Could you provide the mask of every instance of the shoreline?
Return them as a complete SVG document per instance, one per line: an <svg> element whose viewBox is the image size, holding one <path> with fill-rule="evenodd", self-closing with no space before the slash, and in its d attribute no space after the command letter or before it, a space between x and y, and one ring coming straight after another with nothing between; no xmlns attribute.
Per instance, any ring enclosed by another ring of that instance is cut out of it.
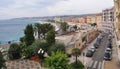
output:
<svg viewBox="0 0 120 69"><path fill-rule="evenodd" d="M10 47L10 44L2 44L1 46L0 44L0 48L6 49Z"/></svg>

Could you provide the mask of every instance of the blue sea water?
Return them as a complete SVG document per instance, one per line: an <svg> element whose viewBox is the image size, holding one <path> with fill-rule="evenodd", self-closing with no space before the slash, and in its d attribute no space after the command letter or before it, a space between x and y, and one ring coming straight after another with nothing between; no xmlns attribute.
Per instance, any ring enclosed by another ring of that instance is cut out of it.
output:
<svg viewBox="0 0 120 69"><path fill-rule="evenodd" d="M24 36L24 30L27 24L33 24L37 21L29 20L4 20L0 21L0 44L5 44L9 42L7 41L15 42L19 42L19 38L23 36Z"/></svg>

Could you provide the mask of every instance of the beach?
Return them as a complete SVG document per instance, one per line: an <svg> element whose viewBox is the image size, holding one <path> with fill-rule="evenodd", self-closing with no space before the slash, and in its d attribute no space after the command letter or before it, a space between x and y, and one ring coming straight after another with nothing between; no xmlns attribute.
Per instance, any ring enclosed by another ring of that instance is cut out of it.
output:
<svg viewBox="0 0 120 69"><path fill-rule="evenodd" d="M7 49L10 47L10 44L2 44L1 46L0 44L0 48Z"/></svg>

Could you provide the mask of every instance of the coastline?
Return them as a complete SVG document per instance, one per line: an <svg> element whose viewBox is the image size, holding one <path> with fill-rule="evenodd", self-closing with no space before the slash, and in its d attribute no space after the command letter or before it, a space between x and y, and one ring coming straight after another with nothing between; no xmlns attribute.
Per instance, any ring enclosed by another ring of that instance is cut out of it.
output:
<svg viewBox="0 0 120 69"><path fill-rule="evenodd" d="M10 44L2 44L1 46L0 44L0 48L7 49L10 47Z"/></svg>

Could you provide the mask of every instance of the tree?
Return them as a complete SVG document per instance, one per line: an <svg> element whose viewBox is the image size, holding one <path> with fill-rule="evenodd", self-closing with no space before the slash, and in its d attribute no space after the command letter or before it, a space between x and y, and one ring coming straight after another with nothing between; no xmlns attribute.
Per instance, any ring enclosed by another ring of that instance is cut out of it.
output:
<svg viewBox="0 0 120 69"><path fill-rule="evenodd" d="M56 29L52 26L54 25L48 24L42 24L42 33L45 39L45 34L51 30L55 30Z"/></svg>
<svg viewBox="0 0 120 69"><path fill-rule="evenodd" d="M9 50L8 51L9 57L11 60L14 59L18 59L22 56L20 56L21 50L20 46L16 43L12 43L10 46Z"/></svg>
<svg viewBox="0 0 120 69"><path fill-rule="evenodd" d="M22 56L24 56L26 58L30 58L34 53L34 48L31 46L25 46L22 52Z"/></svg>
<svg viewBox="0 0 120 69"><path fill-rule="evenodd" d="M77 57L81 54L80 49L76 48L73 48L72 51L72 55L76 57L76 65L77 63Z"/></svg>
<svg viewBox="0 0 120 69"><path fill-rule="evenodd" d="M38 50L42 49L45 53L46 52L48 51L50 45L45 41L43 40L37 40L31 45L34 52L34 55L36 55L40 57L44 57L43 56L44 53L42 54L38 54Z"/></svg>
<svg viewBox="0 0 120 69"><path fill-rule="evenodd" d="M94 23L90 25L93 26L94 26L94 27L98 24Z"/></svg>
<svg viewBox="0 0 120 69"><path fill-rule="evenodd" d="M3 58L3 56L1 52L0 53L0 69L5 66L5 62L4 64L5 60Z"/></svg>
<svg viewBox="0 0 120 69"><path fill-rule="evenodd" d="M60 26L63 32L66 32L68 27L68 24L66 22L62 22Z"/></svg>
<svg viewBox="0 0 120 69"><path fill-rule="evenodd" d="M25 37L21 37L19 41L22 43L24 42Z"/></svg>
<svg viewBox="0 0 120 69"><path fill-rule="evenodd" d="M76 32L77 28L77 25L74 25L73 27L75 30Z"/></svg>
<svg viewBox="0 0 120 69"><path fill-rule="evenodd" d="M46 41L50 44L56 43L55 42L55 31L53 30L49 30L51 31L47 32L46 39Z"/></svg>
<svg viewBox="0 0 120 69"><path fill-rule="evenodd" d="M65 45L60 43L56 43L52 45L49 49L48 53L49 55L53 52L61 51L61 52L65 53Z"/></svg>
<svg viewBox="0 0 120 69"><path fill-rule="evenodd" d="M57 51L56 53L54 52L53 51L51 56L46 58L45 61L46 66L50 69L68 69L69 66L68 65L69 60L66 55L61 52Z"/></svg>
<svg viewBox="0 0 120 69"><path fill-rule="evenodd" d="M25 43L27 46L31 45L34 41L35 40L34 35L33 27L32 24L28 24L26 27L25 31L24 29L25 39Z"/></svg>

